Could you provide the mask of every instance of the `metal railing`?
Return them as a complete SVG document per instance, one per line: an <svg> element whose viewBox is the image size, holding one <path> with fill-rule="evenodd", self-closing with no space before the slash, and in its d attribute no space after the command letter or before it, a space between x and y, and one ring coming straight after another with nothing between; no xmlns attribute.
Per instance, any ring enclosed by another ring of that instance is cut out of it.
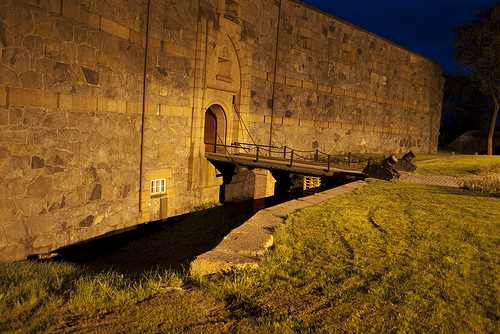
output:
<svg viewBox="0 0 500 334"><path fill-rule="evenodd" d="M229 152L230 147L236 156L240 154L255 155L254 162L258 162L260 158L271 158L289 161L287 167L292 167L294 163L305 162L320 165L326 165L325 171L329 172L332 166L346 166L352 168L363 168L372 164L381 164L386 155L371 155L355 154L350 152L343 154L334 155L323 152L318 149L308 151L302 150L298 150L285 146L281 147L235 142L230 145L226 145L214 143L205 143L214 146L217 153L217 147L224 147L225 152Z"/></svg>

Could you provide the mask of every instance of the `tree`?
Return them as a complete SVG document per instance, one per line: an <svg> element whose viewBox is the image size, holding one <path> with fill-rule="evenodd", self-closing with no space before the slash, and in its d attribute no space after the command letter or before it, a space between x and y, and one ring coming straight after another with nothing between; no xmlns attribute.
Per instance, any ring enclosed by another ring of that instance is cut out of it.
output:
<svg viewBox="0 0 500 334"><path fill-rule="evenodd" d="M479 83L481 90L491 96L493 103L493 111L489 130L487 154L491 156L493 149L493 139L496 121L499 112L500 86L500 2L499 4L484 11L477 11L475 18L466 25L452 28L455 34L456 41L451 43L456 49L454 57L457 64L472 71L471 77Z"/></svg>
<svg viewBox="0 0 500 334"><path fill-rule="evenodd" d="M490 100L487 95L483 94L480 89L478 82L473 80L469 74L445 72L443 75L445 79L443 111L440 133L442 143L449 143L467 131L472 130L485 130L488 126L488 114L491 108Z"/></svg>

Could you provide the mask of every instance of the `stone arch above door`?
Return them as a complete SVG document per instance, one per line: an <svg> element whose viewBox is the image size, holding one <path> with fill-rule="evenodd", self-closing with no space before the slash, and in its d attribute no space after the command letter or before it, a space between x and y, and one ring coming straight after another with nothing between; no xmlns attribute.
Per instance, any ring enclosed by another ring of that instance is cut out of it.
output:
<svg viewBox="0 0 500 334"><path fill-rule="evenodd" d="M217 44L211 56L208 64L207 81L207 87L210 88L235 93L239 91L240 87L240 66L238 56L234 45L229 36L225 35Z"/></svg>

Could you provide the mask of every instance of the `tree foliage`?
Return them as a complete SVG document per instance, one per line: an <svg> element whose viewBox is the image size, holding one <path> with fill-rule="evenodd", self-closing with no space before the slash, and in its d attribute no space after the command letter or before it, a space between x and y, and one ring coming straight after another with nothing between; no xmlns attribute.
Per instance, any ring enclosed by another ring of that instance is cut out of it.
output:
<svg viewBox="0 0 500 334"><path fill-rule="evenodd" d="M488 114L491 108L490 101L487 95L483 94L481 90L478 82L473 80L470 75L462 73L455 73L447 72L443 75L445 79L443 111L441 129L441 141L447 144L451 142L467 131L472 130L485 130L488 126Z"/></svg>
<svg viewBox="0 0 500 334"><path fill-rule="evenodd" d="M454 58L457 64L472 71L472 78L478 83L481 90L492 98L494 104L488 138L488 154L492 154L493 144L493 137L499 108L500 90L500 2L499 4L484 11L477 11L475 18L469 21L467 25L458 27L454 27L456 41L451 44L456 47Z"/></svg>

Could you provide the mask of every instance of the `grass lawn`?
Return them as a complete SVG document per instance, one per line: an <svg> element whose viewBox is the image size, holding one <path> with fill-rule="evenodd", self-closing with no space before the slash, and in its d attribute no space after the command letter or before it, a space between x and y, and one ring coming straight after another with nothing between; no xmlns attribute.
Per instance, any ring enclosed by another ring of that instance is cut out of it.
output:
<svg viewBox="0 0 500 334"><path fill-rule="evenodd" d="M454 155L451 150L447 149L440 148L436 154L419 154L421 153L416 154L416 157L412 160L415 161L424 161L436 159L441 158L446 158L450 157ZM400 158L405 154L398 154L396 155L399 159Z"/></svg>
<svg viewBox="0 0 500 334"><path fill-rule="evenodd" d="M457 155L452 157L448 155L448 158L440 160L431 161L424 163L418 163L417 159L417 174L430 175L445 175L459 177L465 177L475 175L485 175L491 173L500 173L500 156L496 155L489 156L485 155Z"/></svg>
<svg viewBox="0 0 500 334"><path fill-rule="evenodd" d="M260 270L237 274L208 285L220 293L219 297L242 304L247 311L240 315L236 327L244 332L256 327L261 332L323 332L341 333L390 332L465 333L478 332L493 333L499 331L500 303L500 199L491 197L471 194L463 190L395 182L376 182L356 192L301 211L291 216L276 232L276 243L274 249L266 255Z"/></svg>
<svg viewBox="0 0 500 334"><path fill-rule="evenodd" d="M292 214L275 232L275 245L263 256L261 266L256 269L239 270L224 276L197 278L159 269L145 269L142 276L119 273L110 268L94 274L80 265L61 263L33 263L0 264L0 332L123 333L416 333L499 333L500 326L500 198L455 188L407 183L396 180L391 182L374 182L359 190ZM125 247L122 254L130 254L130 249L148 248L151 243L144 239Z"/></svg>

